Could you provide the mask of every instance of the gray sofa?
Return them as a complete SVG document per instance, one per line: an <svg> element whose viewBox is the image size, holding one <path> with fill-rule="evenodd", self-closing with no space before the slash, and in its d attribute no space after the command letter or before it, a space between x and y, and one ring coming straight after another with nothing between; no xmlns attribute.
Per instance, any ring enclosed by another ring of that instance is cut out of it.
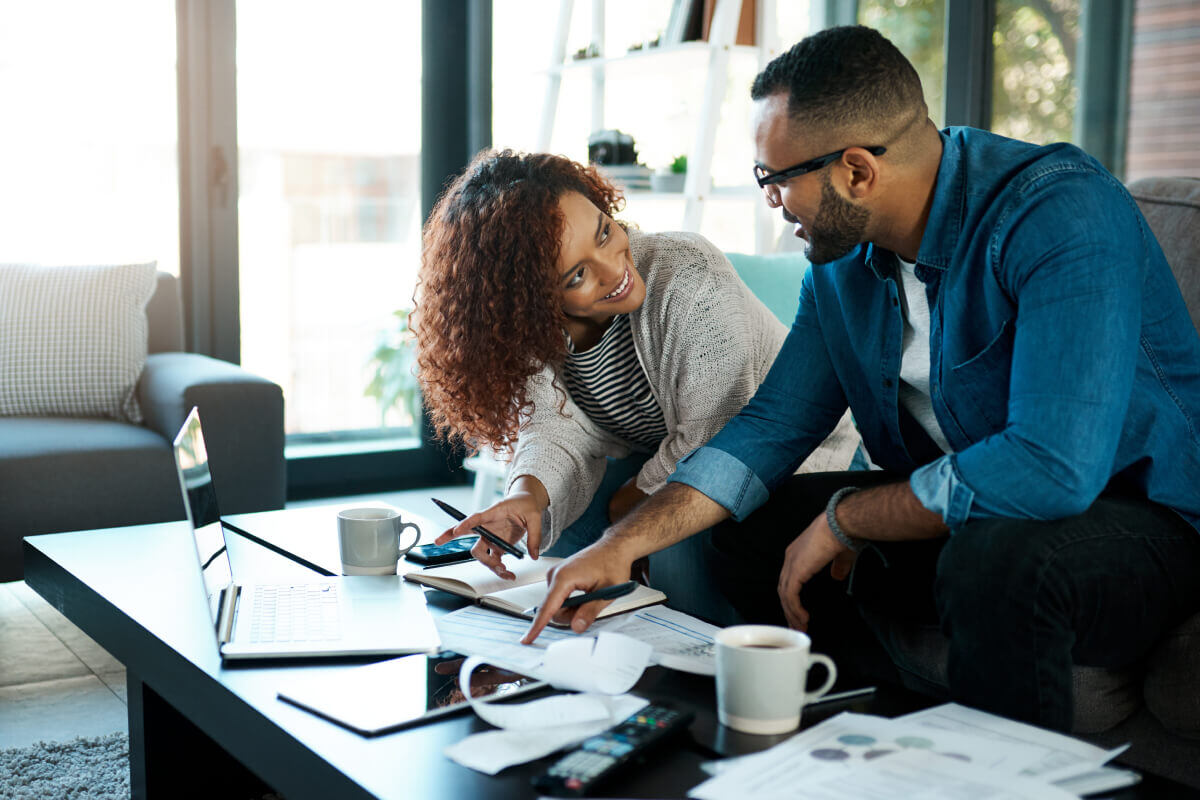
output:
<svg viewBox="0 0 1200 800"><path fill-rule="evenodd" d="M170 445L190 408L197 405L202 413L223 514L283 508L286 487L282 392L279 386L227 362L184 352L181 294L176 277L161 272L147 309L149 355L136 392L146 420L141 426L107 419L17 416L0 417L0 582L22 578L21 538L36 534L177 520L185 517Z"/></svg>
<svg viewBox="0 0 1200 800"><path fill-rule="evenodd" d="M1141 664L1126 670L1075 667L1074 680L1076 707L1074 731L1088 740L1109 747L1131 741L1132 746L1120 759L1126 763L1200 788L1200 614L1195 614L1168 634ZM1195 325L1200 331L1200 178L1154 178L1137 181L1128 187L1154 232L1176 276ZM908 688L937 696L945 694L947 643L937 627L891 626L888 630L907 657L900 665Z"/></svg>

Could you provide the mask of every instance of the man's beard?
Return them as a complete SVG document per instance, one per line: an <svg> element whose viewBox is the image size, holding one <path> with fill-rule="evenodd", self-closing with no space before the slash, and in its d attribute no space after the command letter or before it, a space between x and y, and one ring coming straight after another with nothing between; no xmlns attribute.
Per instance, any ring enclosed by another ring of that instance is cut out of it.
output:
<svg viewBox="0 0 1200 800"><path fill-rule="evenodd" d="M809 242L804 254L812 264L824 264L845 256L863 241L863 235L870 217L869 212L842 198L835 190L827 172L822 174L822 193L817 215L811 227L807 230Z"/></svg>

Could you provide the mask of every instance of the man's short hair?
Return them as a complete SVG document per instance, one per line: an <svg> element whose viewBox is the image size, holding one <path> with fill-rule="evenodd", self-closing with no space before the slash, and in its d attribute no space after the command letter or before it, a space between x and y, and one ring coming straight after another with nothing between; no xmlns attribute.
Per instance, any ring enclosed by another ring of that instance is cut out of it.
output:
<svg viewBox="0 0 1200 800"><path fill-rule="evenodd" d="M759 100L781 93L787 93L789 117L796 123L841 128L871 127L902 117L911 117L917 109L924 109L923 91L915 68L891 42L876 30L863 26L842 26L823 30L807 37L771 61L756 77L751 88L751 99Z"/></svg>

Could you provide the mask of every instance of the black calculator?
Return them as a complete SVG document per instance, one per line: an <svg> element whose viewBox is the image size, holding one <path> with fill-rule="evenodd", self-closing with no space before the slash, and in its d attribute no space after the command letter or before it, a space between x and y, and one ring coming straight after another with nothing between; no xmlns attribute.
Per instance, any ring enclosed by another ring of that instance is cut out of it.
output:
<svg viewBox="0 0 1200 800"><path fill-rule="evenodd" d="M412 548L405 556L408 561L428 567L472 560L470 550L478 540L479 536L465 536L454 539L443 545L423 545Z"/></svg>

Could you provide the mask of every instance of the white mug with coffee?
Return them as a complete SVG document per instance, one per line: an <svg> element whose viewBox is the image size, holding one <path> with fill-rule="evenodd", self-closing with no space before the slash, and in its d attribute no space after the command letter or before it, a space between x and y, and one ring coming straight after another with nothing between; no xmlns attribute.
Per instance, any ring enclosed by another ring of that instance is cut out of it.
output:
<svg viewBox="0 0 1200 800"><path fill-rule="evenodd" d="M716 683L719 720L722 724L739 731L757 734L775 734L788 732L799 726L803 706L825 695L835 683L837 672L833 661L825 655L810 653L811 640L804 633L784 627L765 625L738 625L722 629L716 635ZM828 673L826 681L816 692L806 692L807 671L811 662L824 665Z"/></svg>
<svg viewBox="0 0 1200 800"><path fill-rule="evenodd" d="M385 575L396 574L398 559L419 542L421 529L414 523L401 521L400 512L392 508L378 507L362 507L342 510L337 515L340 553L343 575ZM414 531L413 540L402 547L401 540L409 527Z"/></svg>

